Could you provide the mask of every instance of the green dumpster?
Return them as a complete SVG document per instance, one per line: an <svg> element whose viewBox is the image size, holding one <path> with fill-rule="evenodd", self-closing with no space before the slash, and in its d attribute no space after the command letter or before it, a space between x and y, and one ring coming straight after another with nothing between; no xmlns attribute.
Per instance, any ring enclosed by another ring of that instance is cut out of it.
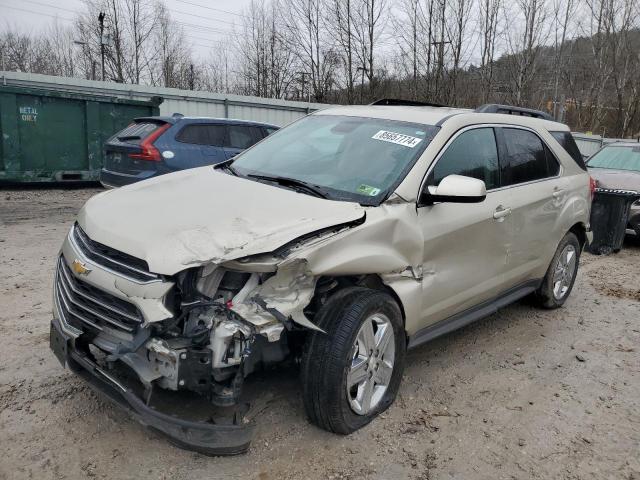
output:
<svg viewBox="0 0 640 480"><path fill-rule="evenodd" d="M161 98L155 97L147 101L88 94L57 91L47 89L0 86L0 183L93 181L98 179L103 160L103 145L106 139L129 124L136 117L158 115Z"/></svg>

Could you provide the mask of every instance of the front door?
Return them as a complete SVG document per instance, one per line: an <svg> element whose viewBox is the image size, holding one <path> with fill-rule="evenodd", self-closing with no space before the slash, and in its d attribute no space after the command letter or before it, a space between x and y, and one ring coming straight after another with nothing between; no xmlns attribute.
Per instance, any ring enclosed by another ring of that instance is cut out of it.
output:
<svg viewBox="0 0 640 480"><path fill-rule="evenodd" d="M446 175L457 174L484 180L487 190L486 200L479 203L439 203L419 208L418 217L424 236L422 327L435 323L496 296L506 289L505 276L507 254L512 242L512 226L508 202L509 192L500 188L500 172L497 147L494 129L490 127L473 127L455 134L427 176L426 186L436 186Z"/></svg>

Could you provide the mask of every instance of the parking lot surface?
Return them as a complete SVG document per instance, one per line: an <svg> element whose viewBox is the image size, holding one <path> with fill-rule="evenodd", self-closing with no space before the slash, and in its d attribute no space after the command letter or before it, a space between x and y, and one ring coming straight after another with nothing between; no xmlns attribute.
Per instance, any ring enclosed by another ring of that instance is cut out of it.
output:
<svg viewBox="0 0 640 480"><path fill-rule="evenodd" d="M181 479L217 478L234 479L296 479L300 478L367 479L529 478L588 479L593 478L640 479L640 243L628 241L621 253L606 258L584 254L576 285L564 308L553 311L538 310L524 301L504 309L500 313L410 352L397 402L384 414L367 427L347 437L332 435L309 424L305 418L295 369L279 368L249 379L265 407L249 454L230 458L211 458L178 449L127 417L123 412L95 395L83 382L61 367L48 348L52 282L56 254L81 205L99 189L72 190L8 190L0 193L0 479L120 478Z"/></svg>

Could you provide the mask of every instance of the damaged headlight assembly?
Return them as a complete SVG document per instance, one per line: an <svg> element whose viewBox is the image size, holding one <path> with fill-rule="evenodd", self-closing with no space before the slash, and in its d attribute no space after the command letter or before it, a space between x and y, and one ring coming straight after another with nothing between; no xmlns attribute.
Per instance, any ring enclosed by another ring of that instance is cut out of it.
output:
<svg viewBox="0 0 640 480"><path fill-rule="evenodd" d="M173 321L172 334L183 341L189 339L211 352L211 372L213 380L210 392L212 402L217 405L226 406L236 403L240 394L243 379L261 365L267 365L283 361L290 354L286 331L297 331L309 328L319 329L304 316L303 309L311 301L316 279L305 271L305 263L298 261L278 263L278 259L267 257L230 261L222 265L208 265L181 275L182 301L180 306L181 316Z"/></svg>

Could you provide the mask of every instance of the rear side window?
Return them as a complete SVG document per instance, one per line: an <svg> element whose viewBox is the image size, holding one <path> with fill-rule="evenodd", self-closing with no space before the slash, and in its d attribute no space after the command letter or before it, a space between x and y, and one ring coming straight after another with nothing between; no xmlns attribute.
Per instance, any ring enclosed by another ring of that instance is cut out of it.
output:
<svg viewBox="0 0 640 480"><path fill-rule="evenodd" d="M180 142L200 145L219 146L219 147L224 145L225 133L225 125L192 124L184 127L176 136L176 140Z"/></svg>
<svg viewBox="0 0 640 480"><path fill-rule="evenodd" d="M580 168L586 171L587 169L584 160L575 140L570 132L561 131L549 132L558 142L569 154Z"/></svg>
<svg viewBox="0 0 640 480"><path fill-rule="evenodd" d="M262 135L259 128L257 127L241 125L229 125L229 147L239 149L245 149L250 147L262 138Z"/></svg>
<svg viewBox="0 0 640 480"><path fill-rule="evenodd" d="M124 143L139 144L146 138L165 124L162 122L136 122L128 126L113 137L119 141Z"/></svg>
<svg viewBox="0 0 640 480"><path fill-rule="evenodd" d="M443 178L452 174L462 175L485 181L487 190L499 187L499 168L498 153L493 128L478 128L461 133L450 145L437 162L433 171L433 178L428 184L437 186Z"/></svg>
<svg viewBox="0 0 640 480"><path fill-rule="evenodd" d="M538 180L557 175L559 171L559 164L551 152L537 135L530 131L526 130L510 128L502 128L506 150L502 164L502 185L506 186Z"/></svg>

